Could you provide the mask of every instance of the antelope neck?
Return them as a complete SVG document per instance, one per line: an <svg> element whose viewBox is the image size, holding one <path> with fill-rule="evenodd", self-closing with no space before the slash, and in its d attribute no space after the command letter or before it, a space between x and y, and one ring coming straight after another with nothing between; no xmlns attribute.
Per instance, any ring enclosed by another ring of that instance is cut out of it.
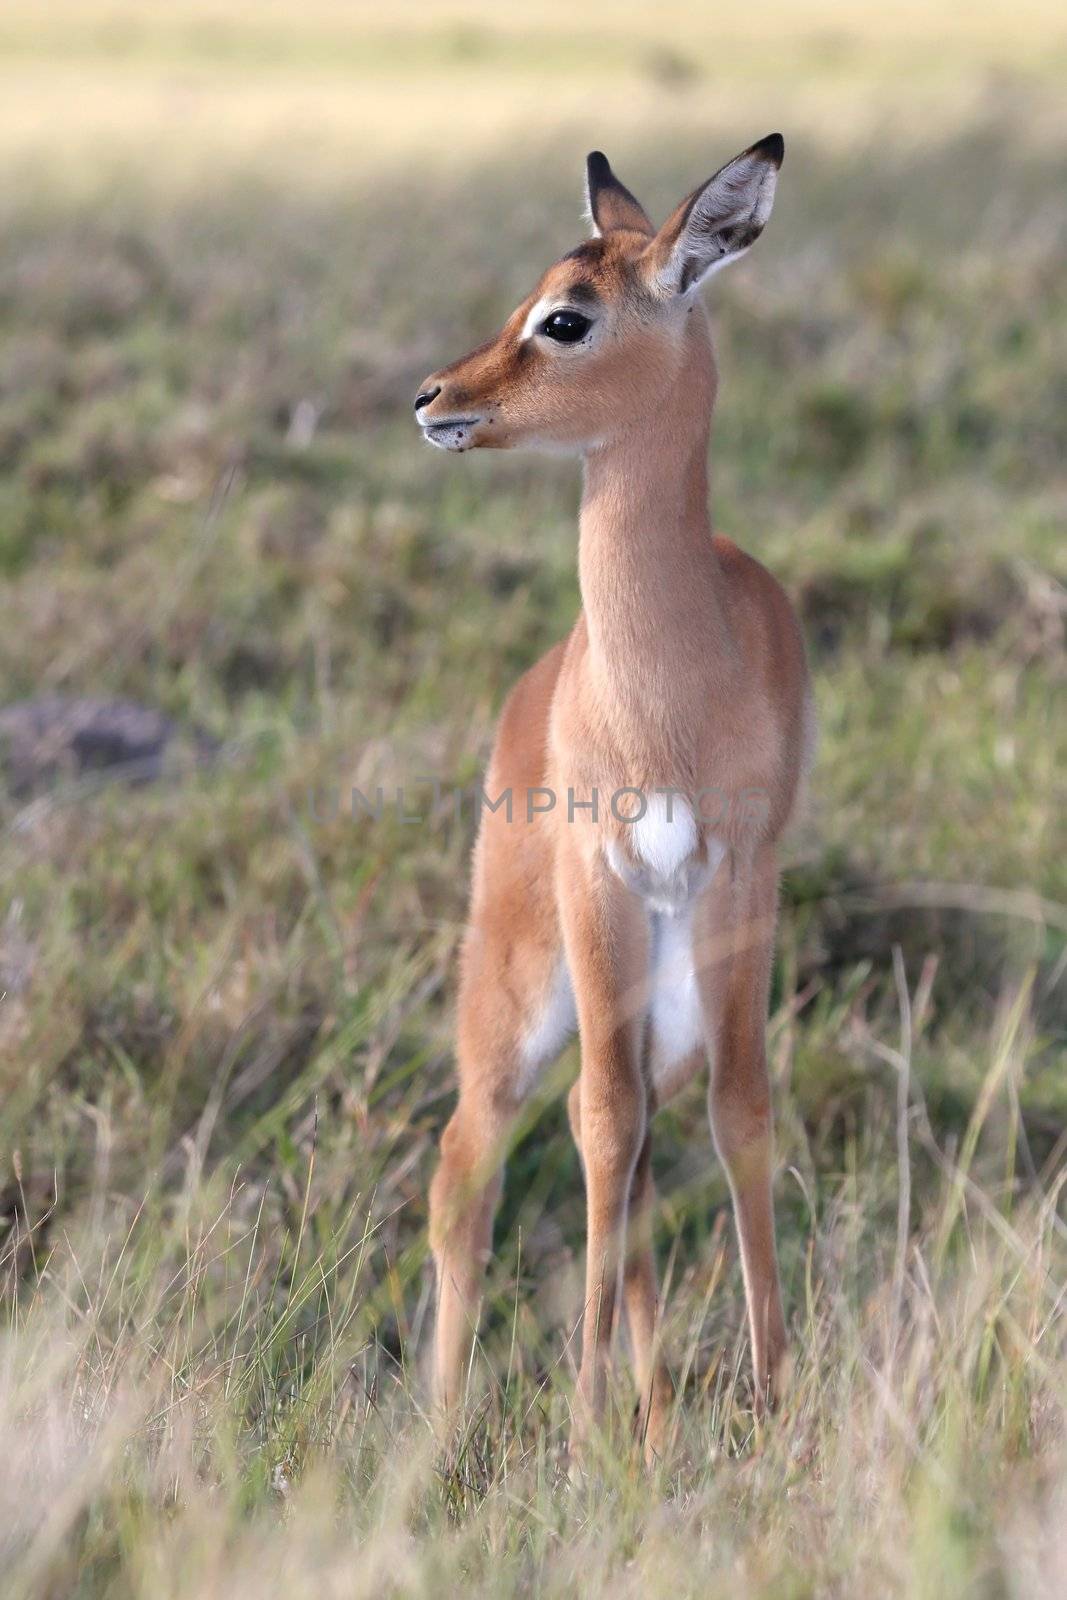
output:
<svg viewBox="0 0 1067 1600"><path fill-rule="evenodd" d="M657 722L667 732L700 726L708 712L708 693L724 692L737 654L723 603L721 566L713 545L708 502L707 455L716 378L706 324L685 332L681 369L654 412L613 440L587 452L580 519L579 578L588 631L591 667L608 697L647 723Z"/></svg>

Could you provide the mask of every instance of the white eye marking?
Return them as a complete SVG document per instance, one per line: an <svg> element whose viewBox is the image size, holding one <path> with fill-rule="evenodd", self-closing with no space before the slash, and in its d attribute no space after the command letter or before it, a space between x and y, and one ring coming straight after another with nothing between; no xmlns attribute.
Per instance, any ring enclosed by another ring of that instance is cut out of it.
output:
<svg viewBox="0 0 1067 1600"><path fill-rule="evenodd" d="M524 324L520 339L525 341L532 337L536 329L556 307L550 298L542 297L531 309Z"/></svg>
<svg viewBox="0 0 1067 1600"><path fill-rule="evenodd" d="M584 312L576 312L574 307L565 301L560 301L553 297L546 296L538 300L527 315L520 337L520 343L531 339L541 326L548 318L557 313L565 313L576 314L586 318L590 326L579 340L565 342L577 346L584 346L588 341L592 326L592 319L588 318Z"/></svg>

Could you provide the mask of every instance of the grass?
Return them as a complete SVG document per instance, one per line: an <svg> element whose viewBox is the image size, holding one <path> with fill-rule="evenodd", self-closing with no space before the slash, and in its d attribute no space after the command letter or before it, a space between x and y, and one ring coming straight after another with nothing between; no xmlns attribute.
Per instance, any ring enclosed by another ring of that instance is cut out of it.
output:
<svg viewBox="0 0 1067 1600"><path fill-rule="evenodd" d="M616 13L606 49L593 52L557 8L523 20L441 9L372 26L357 8L201 5L124 14L65 0L0 30L0 145L10 177L0 198L0 680L4 702L46 692L132 698L218 740L218 758L136 786L71 771L33 791L0 789L0 1444L0 1591L17 1597L493 1593L1050 1596L1063 1591L1065 1041L1064 635L1066 133L1054 88L1063 28L1041 7L867 16L772 6L713 35L695 10L671 9L668 60L645 12ZM809 811L790 839L769 1035L779 1124L778 1214L797 1373L785 1412L758 1431L748 1402L741 1273L698 1088L659 1117L656 1160L667 1345L681 1396L675 1451L650 1483L624 1437L633 1397L620 1374L616 1426L588 1483L570 1486L563 1470L583 1225L580 1177L557 1095L511 1156L466 1434L446 1457L431 1442L422 1369L431 1308L423 1200L451 1090L450 1003L473 822L444 796L420 827L353 816L341 797L435 773L447 788L476 779L507 686L574 617L576 474L571 464L517 457L445 459L419 448L407 410L418 379L496 327L547 260L577 242L581 154L600 143L658 215L718 160L779 122L790 144L775 217L759 248L713 288L722 380L713 459L716 522L769 563L797 599L809 640L823 735Z"/></svg>

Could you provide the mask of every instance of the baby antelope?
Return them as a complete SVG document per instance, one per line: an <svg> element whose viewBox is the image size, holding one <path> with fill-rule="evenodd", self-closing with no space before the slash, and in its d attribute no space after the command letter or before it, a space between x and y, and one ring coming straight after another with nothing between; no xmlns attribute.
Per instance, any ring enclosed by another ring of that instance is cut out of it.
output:
<svg viewBox="0 0 1067 1600"><path fill-rule="evenodd" d="M603 1414L612 1334L620 1299L628 1322L647 1456L662 1453L671 1405L671 1383L658 1343L657 1277L652 1242L652 1115L708 1063L710 1126L731 1187L744 1274L757 1406L768 1404L783 1376L787 1342L778 1280L772 1196L772 1110L764 1042L778 890L777 843L795 808L813 723L801 629L786 594L764 567L710 527L707 452L717 378L702 284L756 242L771 213L784 142L773 133L743 152L685 198L659 230L598 151L587 157L587 199L594 235L551 266L495 337L424 380L414 406L425 439L445 450L539 447L581 456L584 478L577 547L582 609L570 633L518 680L501 715L484 791L495 809L483 805L457 1004L459 1101L444 1133L429 1202L436 1269L435 1398L445 1414L462 1400L506 1151L519 1112L576 1028L580 1038L581 1070L568 1104L585 1178L588 1260L573 1442L578 1446Z"/></svg>

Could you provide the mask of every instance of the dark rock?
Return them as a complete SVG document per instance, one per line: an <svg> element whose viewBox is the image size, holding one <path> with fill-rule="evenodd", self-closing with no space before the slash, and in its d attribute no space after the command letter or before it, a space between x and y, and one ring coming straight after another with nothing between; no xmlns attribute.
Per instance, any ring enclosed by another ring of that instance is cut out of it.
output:
<svg viewBox="0 0 1067 1600"><path fill-rule="evenodd" d="M132 782L157 781L167 769L188 760L197 763L210 759L218 750L218 743L200 729L188 730L159 710L128 701L48 694L0 708L0 769L6 789L21 798L88 774L102 774Z"/></svg>

